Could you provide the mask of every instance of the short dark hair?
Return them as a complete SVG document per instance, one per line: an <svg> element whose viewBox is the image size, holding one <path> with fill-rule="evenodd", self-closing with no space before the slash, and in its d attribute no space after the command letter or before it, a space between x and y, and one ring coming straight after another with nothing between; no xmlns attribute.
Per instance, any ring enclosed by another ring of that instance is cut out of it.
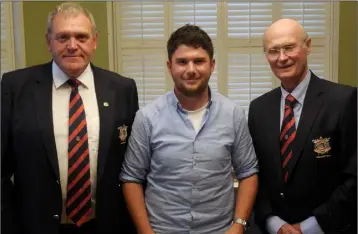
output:
<svg viewBox="0 0 358 234"><path fill-rule="evenodd" d="M168 59L171 60L172 56L176 50L179 46L184 45L196 48L203 48L208 54L211 60L212 58L213 60L214 50L212 42L212 41L208 34L198 26L190 24L186 24L178 29L172 33L167 43L167 45Z"/></svg>

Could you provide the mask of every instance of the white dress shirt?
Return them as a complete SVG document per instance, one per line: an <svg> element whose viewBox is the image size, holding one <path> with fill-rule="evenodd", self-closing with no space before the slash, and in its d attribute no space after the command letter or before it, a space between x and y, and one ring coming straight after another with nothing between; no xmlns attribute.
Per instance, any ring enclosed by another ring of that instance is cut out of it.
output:
<svg viewBox="0 0 358 234"><path fill-rule="evenodd" d="M71 221L67 219L65 206L67 195L68 160L68 134L69 128L68 124L69 118L69 104L71 88L66 82L69 79L65 73L53 61L52 66L52 72L54 81L52 91L52 108L54 132L59 167L60 175L60 180L63 202L63 210L61 220L62 223L71 223ZM88 65L84 72L77 78L81 83L78 88L81 97L83 102L86 116L90 164L91 193L92 195L92 207L94 212L95 204L97 173L97 163L99 134L99 115L93 75L90 65ZM93 212L93 218L95 213Z"/></svg>

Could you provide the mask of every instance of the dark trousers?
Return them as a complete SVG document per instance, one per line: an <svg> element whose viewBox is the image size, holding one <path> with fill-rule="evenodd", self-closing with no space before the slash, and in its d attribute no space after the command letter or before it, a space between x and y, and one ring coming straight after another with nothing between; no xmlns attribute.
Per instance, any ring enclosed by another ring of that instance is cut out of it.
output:
<svg viewBox="0 0 358 234"><path fill-rule="evenodd" d="M78 227L73 224L61 224L59 234L99 234L96 229L96 222L95 220L91 220Z"/></svg>

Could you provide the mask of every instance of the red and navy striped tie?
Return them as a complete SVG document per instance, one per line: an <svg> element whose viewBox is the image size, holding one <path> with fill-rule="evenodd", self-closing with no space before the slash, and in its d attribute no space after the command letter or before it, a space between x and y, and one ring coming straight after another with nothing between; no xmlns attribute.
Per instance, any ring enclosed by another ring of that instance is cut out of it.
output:
<svg viewBox="0 0 358 234"><path fill-rule="evenodd" d="M296 134L296 129L293 108L296 102L296 99L290 94L286 97L285 101L284 114L282 125L281 127L280 142L280 151L282 158L282 165L284 178L285 182L287 182L288 176L288 166L292 157L292 144L295 138Z"/></svg>
<svg viewBox="0 0 358 234"><path fill-rule="evenodd" d="M81 97L78 91L78 85L81 83L76 79L70 79L66 82L71 86L72 91L71 91L69 107L69 128L68 151L68 179L67 190L66 213L68 218L78 226L80 226L88 220L92 213L91 202L91 193L90 170L89 155L88 140L86 119L84 107Z"/></svg>

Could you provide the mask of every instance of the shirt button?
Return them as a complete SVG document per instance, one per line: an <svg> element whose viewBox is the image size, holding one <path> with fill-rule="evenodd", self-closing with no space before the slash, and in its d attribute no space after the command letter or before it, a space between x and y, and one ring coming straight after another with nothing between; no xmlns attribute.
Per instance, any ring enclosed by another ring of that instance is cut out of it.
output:
<svg viewBox="0 0 358 234"><path fill-rule="evenodd" d="M56 180L56 183L59 184L60 184L59 180Z"/></svg>
<svg viewBox="0 0 358 234"><path fill-rule="evenodd" d="M59 215L55 214L57 215L53 215L53 218L57 220L59 219Z"/></svg>
<svg viewBox="0 0 358 234"><path fill-rule="evenodd" d="M284 195L284 193L280 193L280 197L282 198L286 197Z"/></svg>

